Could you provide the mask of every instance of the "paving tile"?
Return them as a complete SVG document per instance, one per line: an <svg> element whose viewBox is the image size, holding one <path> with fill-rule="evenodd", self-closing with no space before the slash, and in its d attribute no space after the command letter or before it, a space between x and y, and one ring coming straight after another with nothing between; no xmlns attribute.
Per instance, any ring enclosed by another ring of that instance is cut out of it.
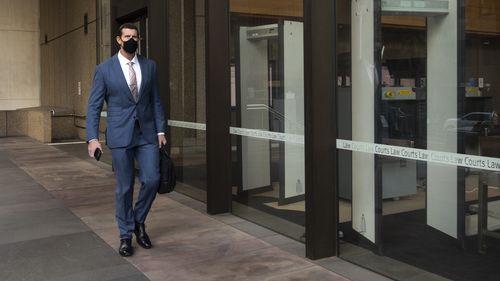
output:
<svg viewBox="0 0 500 281"><path fill-rule="evenodd" d="M259 238L263 238L263 237L276 235L276 232L272 231L268 229L255 224L248 221L243 221L241 222L237 222L230 225L253 236Z"/></svg>
<svg viewBox="0 0 500 281"><path fill-rule="evenodd" d="M51 168L55 166L60 166L65 163L72 163L74 159L72 156L65 154L61 153L57 155L53 155L54 151L50 151L44 152L40 151L36 151L31 154L36 154L36 156L32 155L28 155L24 156L24 155L15 154L12 158L13 162L15 162L19 167L23 167L30 166L31 169L36 169ZM68 169L73 168L73 165L65 166Z"/></svg>
<svg viewBox="0 0 500 281"><path fill-rule="evenodd" d="M158 226L163 228L167 228L178 225L183 225L187 227L191 225L200 226L205 226L216 223L215 221L203 219L205 217L189 208L178 204L169 204L173 202L166 198L157 198L154 203L153 207L150 212L146 222L147 229L151 237L151 227ZM70 202L72 212L76 215L94 231L111 228L116 229L114 201L114 193L113 195L109 195L111 203L106 204L102 202L97 204L80 205L72 206ZM117 238L117 229L110 238L115 242ZM69 191L62 191L64 193L72 193L73 189ZM181 214L178 208L183 208L183 212ZM171 213L175 211L176 215L173 217ZM158 203L164 201L169 201L171 202ZM60 193L61 191L55 191L53 192ZM185 223L189 220L189 224ZM71 197L64 197L67 199Z"/></svg>
<svg viewBox="0 0 500 281"><path fill-rule="evenodd" d="M183 205L169 198L162 195L158 195L158 193L154 202L153 201L152 209L153 211L157 211L175 208L178 207L183 206Z"/></svg>
<svg viewBox="0 0 500 281"><path fill-rule="evenodd" d="M146 228L153 243L154 247L150 252L156 254L162 254L162 251L168 251L168 248L174 243L178 243L179 245L188 244L192 247L204 246L207 247L215 246L222 241L231 241L252 239L253 237L247 234L243 233L225 225L215 224L209 220L208 222L198 218L193 218L188 220L183 217L184 219L175 218L171 220L159 221L161 220L150 220L146 221ZM119 245L118 232L117 226L111 214L106 214L106 223L100 221L96 218L97 221L90 221L89 217L82 218L100 237L115 248Z"/></svg>
<svg viewBox="0 0 500 281"><path fill-rule="evenodd" d="M100 268L96 268L66 275L51 280L55 281L87 281L91 280L108 281L148 281L149 279L143 274L130 264L125 263L119 265L108 267Z"/></svg>
<svg viewBox="0 0 500 281"><path fill-rule="evenodd" d="M387 278L368 270L341 259L337 257L333 257L315 261L315 263L330 270L339 274L351 280L356 281L368 281L366 280L375 281L389 281L393 279Z"/></svg>
<svg viewBox="0 0 500 281"><path fill-rule="evenodd" d="M93 230L101 229L103 228L107 228L111 226L116 226L115 212L113 210L112 212L108 212L99 214L94 216L89 216L81 217L80 219L89 227Z"/></svg>
<svg viewBox="0 0 500 281"><path fill-rule="evenodd" d="M367 252L367 253L355 256L351 256L346 260L360 264L367 268L371 269L380 273L387 276L392 276L396 278L396 279L405 280L421 273L424 273L425 271L390 258L385 256L378 256L371 252Z"/></svg>
<svg viewBox="0 0 500 281"><path fill-rule="evenodd" d="M0 188L0 206L5 206L14 204L27 203L41 201L49 200L53 198L53 196L41 187L37 185L33 185L33 186L21 188L17 190L10 189L6 190L4 188Z"/></svg>
<svg viewBox="0 0 500 281"><path fill-rule="evenodd" d="M271 281L288 281L292 280L295 281L315 281L313 280L322 281L350 281L346 278L318 266L313 266L304 269L295 271L289 272L282 274L261 279L260 278L254 280Z"/></svg>
<svg viewBox="0 0 500 281"><path fill-rule="evenodd" d="M45 188L39 184L30 176L23 171L19 169L16 170L22 172L17 174L10 173L4 176L0 176L0 180L5 181L2 183L0 183L0 191L5 193L6 192L14 192L25 189L33 189L38 187L41 190L45 190Z"/></svg>
<svg viewBox="0 0 500 281"><path fill-rule="evenodd" d="M450 279L445 278L429 272L427 272L425 273L419 274L408 278L404 280L406 281L450 281Z"/></svg>
<svg viewBox="0 0 500 281"><path fill-rule="evenodd" d="M198 188L191 185L185 184L181 182L177 182L177 184L175 188L175 191L185 196L190 198L192 200L196 200L205 203L207 202L207 199L206 188L200 186L206 184L204 183L199 182Z"/></svg>
<svg viewBox="0 0 500 281"><path fill-rule="evenodd" d="M26 155L12 154L11 160L21 168L28 166L34 169L51 168L55 166L60 166L61 164L73 162L73 157L69 156L66 154L62 154L55 156L53 151L44 152L40 151L33 151L30 155ZM71 166L67 166L67 168L71 168Z"/></svg>
<svg viewBox="0 0 500 281"><path fill-rule="evenodd" d="M37 171L31 170L30 175L38 182L45 187L49 191L65 189L73 189L87 187L106 185L113 185L115 182L114 175L109 172L103 172L102 170L98 172L93 169L84 169L86 168L62 171L58 166L52 169L42 169Z"/></svg>
<svg viewBox="0 0 500 281"><path fill-rule="evenodd" d="M278 246L292 243L297 241L279 234L275 234L277 235L268 236L261 238L262 240L267 242L271 244L271 245Z"/></svg>
<svg viewBox="0 0 500 281"><path fill-rule="evenodd" d="M155 248L160 249L165 245L170 245L172 242L181 243L185 242L194 245L202 244L208 246L217 245L222 240L228 241L245 240L249 240L255 238L247 234L225 225L200 225L192 224L188 225L184 224L169 227L149 225L148 230L150 237L154 237Z"/></svg>
<svg viewBox="0 0 500 281"><path fill-rule="evenodd" d="M0 245L0 280L87 280L111 280L121 277L123 273L130 275L139 273L136 269L113 251L101 240L94 234L89 232L53 237L3 245ZM96 272L105 277L95 279Z"/></svg>
<svg viewBox="0 0 500 281"><path fill-rule="evenodd" d="M242 240L236 241L220 240L215 244L205 245L201 243L193 244L189 241L177 242L174 241L164 245L161 249L155 247L149 250L147 250L137 247L136 254L128 260L142 271L147 272L160 270L161 271L170 270L174 271L178 268L192 264L196 264L201 262L219 260L223 258L242 254L270 247L272 246L257 239L251 239L249 240Z"/></svg>
<svg viewBox="0 0 500 281"><path fill-rule="evenodd" d="M7 215L10 216L14 213L23 212L38 211L42 211L52 209L57 209L64 208L63 204L60 200L52 198L47 200L25 203L19 203L15 202L14 204L4 205L0 205L0 217Z"/></svg>
<svg viewBox="0 0 500 281"><path fill-rule="evenodd" d="M115 185L114 175L111 171L103 169L74 157L69 156L64 151L60 157L51 156L46 152L41 155L37 155L35 158L31 157L25 157L18 155L14 155L14 161L20 165L26 172L49 191L65 189L72 189L86 187L108 185ZM52 151L58 151L57 149L46 147ZM67 166L68 162L73 164Z"/></svg>
<svg viewBox="0 0 500 281"><path fill-rule="evenodd" d="M58 149L67 152L73 156L75 156L81 159L94 164L95 165L105 168L110 168L110 164L100 165L106 163L111 163L112 160L111 153L107 146L103 146L103 153L99 162L95 161L95 159L89 157L87 153L87 143L78 144L70 144L60 145L54 146Z"/></svg>
<svg viewBox="0 0 500 281"><path fill-rule="evenodd" d="M184 203L184 205L189 207L197 211L204 213L206 213L207 209L207 208L206 204L199 201L190 201L192 202L188 202Z"/></svg>
<svg viewBox="0 0 500 281"><path fill-rule="evenodd" d="M114 204L115 200L115 184L110 185L96 186L89 187L60 190L56 190L52 192L56 197L64 201L68 207L75 207L85 205L103 205Z"/></svg>
<svg viewBox="0 0 500 281"><path fill-rule="evenodd" d="M194 199L187 196L183 194L176 192L172 192L164 195L167 196L167 197L180 203L187 203L195 201Z"/></svg>
<svg viewBox="0 0 500 281"><path fill-rule="evenodd" d="M88 227L84 224L69 211L61 208L62 209L54 209L30 211L12 212L6 212L0 215L0 221L2 222L0 225L0 244L4 244L26 240L38 239L52 236L66 234L88 231Z"/></svg>
<svg viewBox="0 0 500 281"><path fill-rule="evenodd" d="M281 244L276 246L279 248L294 255L305 258L305 244L302 243L297 241L292 241L292 242Z"/></svg>
<svg viewBox="0 0 500 281"><path fill-rule="evenodd" d="M120 243L119 236L119 231L117 226L116 223L115 224L106 228L102 228L93 230L99 237L115 250L118 249ZM132 246L135 247L135 245ZM153 241L154 243L154 238ZM134 241L133 244L135 243Z"/></svg>
<svg viewBox="0 0 500 281"><path fill-rule="evenodd" d="M13 163L12 163L6 153L0 153L0 169L9 168L17 168L17 166Z"/></svg>
<svg viewBox="0 0 500 281"><path fill-rule="evenodd" d="M340 241L339 246L340 250L340 254L345 257L354 256L366 253L368 250L357 245L350 243L348 243L344 241Z"/></svg>
<svg viewBox="0 0 500 281"><path fill-rule="evenodd" d="M73 206L70 208L73 213L81 219L85 217L99 216L99 215L103 214L107 214L109 213L114 214L115 212L115 206L114 202L111 204L101 204L87 205Z"/></svg>
<svg viewBox="0 0 500 281"><path fill-rule="evenodd" d="M227 214L222 214L214 215L210 216L224 223L228 224L232 224L240 222L244 222L245 220L232 214L229 214L225 213Z"/></svg>
<svg viewBox="0 0 500 281"><path fill-rule="evenodd" d="M5 186L9 185L16 184L16 182L29 180L33 182L33 179L26 173L22 170L16 167L17 168L4 168L0 169L0 186Z"/></svg>
<svg viewBox="0 0 500 281"><path fill-rule="evenodd" d="M139 274L137 274L125 277L122 277L110 280L111 281L150 281L150 279L146 277L146 276L141 273Z"/></svg>
<svg viewBox="0 0 500 281"><path fill-rule="evenodd" d="M304 244L282 236L270 230L229 214L207 216L205 204L177 192L157 196L146 222L148 232L155 247L148 250L140 248L134 240L135 255L124 260L117 253L119 235L114 216L114 176L108 164L84 159L85 154L79 150L86 145L66 147L62 150L35 142L27 138L0 139L0 159L9 159L12 165L0 166L0 173L9 174L9 168L19 177L15 184L22 187L25 199L15 203L16 189L9 184L10 189L0 200L0 251L8 253L0 258L0 280L149 280L255 280L347 280L327 269L340 267L346 273L355 273L361 269L347 262L327 261L316 264L304 258ZM384 280L374 273L365 270L363 277L370 278L352 280ZM38 196L43 199L49 192L54 195L45 200L35 200ZM14 203L6 206L1 205L2 201ZM19 269L23 266L29 269L23 273ZM140 185L136 182L136 196Z"/></svg>
<svg viewBox="0 0 500 281"><path fill-rule="evenodd" d="M264 280L264 278L289 271L293 268L295 270L310 267L311 263L300 258L283 252L276 248L268 248L239 255L234 255L224 258L183 266L174 271L170 270L156 271L145 272L145 275L152 280L189 280L193 281L204 280L248 280L252 278L259 280Z"/></svg>
<svg viewBox="0 0 500 281"><path fill-rule="evenodd" d="M148 215L146 222L148 224L153 225L153 224L167 228L182 226L188 227L193 226L203 226L218 225L222 225L221 223L188 207L184 206L178 206L178 207L166 209L153 209Z"/></svg>
<svg viewBox="0 0 500 281"><path fill-rule="evenodd" d="M34 179L30 177L25 177L27 178L20 178L8 180L4 179L2 181L0 177L0 187L5 188L3 187L8 186L6 189L18 189L29 188L35 186L43 186L38 183L35 183Z"/></svg>
<svg viewBox="0 0 500 281"><path fill-rule="evenodd" d="M30 190L37 189L41 190L46 191L46 189L35 181L30 177L17 181L12 181L8 183L2 184L0 184L0 192L3 193L8 193L10 192L15 193L22 190Z"/></svg>

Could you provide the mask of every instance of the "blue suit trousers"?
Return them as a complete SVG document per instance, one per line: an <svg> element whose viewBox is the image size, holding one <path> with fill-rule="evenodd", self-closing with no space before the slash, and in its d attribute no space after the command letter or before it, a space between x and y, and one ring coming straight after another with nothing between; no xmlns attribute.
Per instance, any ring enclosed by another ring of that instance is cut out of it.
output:
<svg viewBox="0 0 500 281"><path fill-rule="evenodd" d="M132 144L125 148L117 148L111 149L114 172L117 184L116 189L116 218L120 234L120 239L131 239L134 231L135 223L144 223L154 200L156 195L160 180L159 161L159 149L157 144L147 143L137 125L134 130L134 134ZM133 202L135 175L134 167L136 159L139 166L139 177L141 185L140 191L134 207Z"/></svg>

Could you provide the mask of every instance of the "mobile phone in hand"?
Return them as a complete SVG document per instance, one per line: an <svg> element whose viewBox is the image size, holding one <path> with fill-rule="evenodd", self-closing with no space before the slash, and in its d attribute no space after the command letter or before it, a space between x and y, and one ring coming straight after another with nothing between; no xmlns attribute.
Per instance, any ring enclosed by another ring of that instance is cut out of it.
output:
<svg viewBox="0 0 500 281"><path fill-rule="evenodd" d="M102 154L102 153L101 149L97 148L94 153L94 158L98 161L99 161Z"/></svg>

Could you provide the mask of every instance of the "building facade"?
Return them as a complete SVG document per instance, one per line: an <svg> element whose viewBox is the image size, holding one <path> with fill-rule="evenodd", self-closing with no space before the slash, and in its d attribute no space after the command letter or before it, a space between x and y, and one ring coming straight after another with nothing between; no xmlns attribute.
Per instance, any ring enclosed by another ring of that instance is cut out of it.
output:
<svg viewBox="0 0 500 281"><path fill-rule="evenodd" d="M114 30L124 22L137 23L141 36L140 53L157 62L162 100L168 116L170 152L178 168L178 191L207 203L207 212L211 214L229 212L303 242L306 256L312 259L338 256L395 279L436 280L495 280L500 273L496 265L500 260L500 206L497 202L500 197L500 5L494 0L337 0L133 0L61 1L40 1L39 13L40 61L40 106L63 108L72 111L74 136L83 136L86 106L94 65L117 52Z"/></svg>

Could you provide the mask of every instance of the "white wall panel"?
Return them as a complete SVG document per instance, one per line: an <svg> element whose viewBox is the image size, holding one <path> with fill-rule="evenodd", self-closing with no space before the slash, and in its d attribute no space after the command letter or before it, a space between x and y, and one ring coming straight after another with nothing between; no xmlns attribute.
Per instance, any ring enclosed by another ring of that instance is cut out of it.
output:
<svg viewBox="0 0 500 281"><path fill-rule="evenodd" d="M375 139L374 120L374 6L372 0L357 0L352 2L352 109L352 139L356 141L361 141L373 143ZM352 228L371 241L375 243L375 188L374 155L365 153L353 152L352 157Z"/></svg>
<svg viewBox="0 0 500 281"><path fill-rule="evenodd" d="M449 1L449 14L445 16L428 17L427 66L428 70L427 81L427 118L428 122L427 135L428 149L447 152L457 152L457 135L456 131L445 130L444 125L449 118L457 118L457 90L458 86L457 75L458 62L457 35L457 1ZM457 169L453 166L445 166L428 163L427 170L427 224L453 237L457 238Z"/></svg>

